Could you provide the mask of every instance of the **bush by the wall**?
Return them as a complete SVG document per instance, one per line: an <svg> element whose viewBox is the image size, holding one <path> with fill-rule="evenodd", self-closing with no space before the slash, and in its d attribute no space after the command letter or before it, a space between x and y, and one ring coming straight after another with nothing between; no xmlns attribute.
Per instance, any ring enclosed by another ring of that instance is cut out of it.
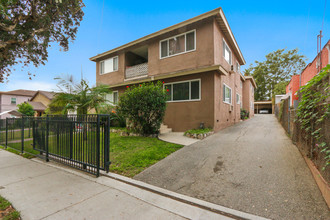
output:
<svg viewBox="0 0 330 220"><path fill-rule="evenodd" d="M147 135L154 134L158 134L161 123L165 114L166 106L166 102L167 96L162 84L163 83L159 82L155 84L153 83L147 83L141 84L136 86L128 87L124 94L120 96L118 107L118 113L128 119L128 129L140 134Z"/></svg>
<svg viewBox="0 0 330 220"><path fill-rule="evenodd" d="M250 118L249 117L249 111L245 110L246 109L241 109L240 115L242 120Z"/></svg>

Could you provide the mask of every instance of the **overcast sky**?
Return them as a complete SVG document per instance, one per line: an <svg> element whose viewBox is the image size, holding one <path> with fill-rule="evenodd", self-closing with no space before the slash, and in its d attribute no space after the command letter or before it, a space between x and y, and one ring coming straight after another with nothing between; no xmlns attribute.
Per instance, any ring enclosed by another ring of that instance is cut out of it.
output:
<svg viewBox="0 0 330 220"><path fill-rule="evenodd" d="M47 65L36 68L30 67L21 72L21 68L15 68L7 82L0 84L0 91L7 91L16 89L49 90L57 89L54 77L64 74L72 74L79 80L82 72L91 85L95 85L95 63L88 58L144 36L211 10L218 7L222 8L245 59L247 64L242 67L243 70L256 60L263 61L266 54L275 50L285 48L290 49L299 48L300 52L308 58L308 62L313 60L317 52L316 36L322 28L322 22L324 16L322 44L326 43L330 38L330 1L325 12L325 0L306 0L248 1L244 0L240 1L229 0L223 1L206 0L200 1L195 0L183 1L174 0L160 1L129 1L99 0L85 0L85 15L78 32L76 40L71 44L68 52L60 51L57 45L53 44L49 52ZM32 80L28 79L27 71L37 74Z"/></svg>

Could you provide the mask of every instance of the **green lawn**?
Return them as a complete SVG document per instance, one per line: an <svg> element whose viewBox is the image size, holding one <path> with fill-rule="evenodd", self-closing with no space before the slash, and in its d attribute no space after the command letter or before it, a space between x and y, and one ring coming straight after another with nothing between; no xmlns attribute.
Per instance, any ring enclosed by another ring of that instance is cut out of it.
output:
<svg viewBox="0 0 330 220"><path fill-rule="evenodd" d="M112 163L110 167L110 171L113 172L130 177L132 177L144 170L146 168L154 164L182 147L182 145L179 145L165 142L157 139L158 138L142 137L132 137L130 136L122 137L115 133L111 133L110 138L110 160Z"/></svg>
<svg viewBox="0 0 330 220"><path fill-rule="evenodd" d="M20 213L14 209L11 205L11 203L4 198L0 196L0 219L3 220L13 220L20 219Z"/></svg>
<svg viewBox="0 0 330 220"><path fill-rule="evenodd" d="M157 139L158 138L142 137L137 137L127 136L123 137L116 133L110 133L110 160L111 162L110 171L116 173L130 177L132 177L139 173L148 167L156 163L170 154L174 152L182 147L182 145L179 145L165 142ZM24 151L34 154L38 154L40 153L32 148L32 140L24 142ZM12 143L7 145L20 151L21 147L21 143ZM53 139L50 137L50 146Z"/></svg>

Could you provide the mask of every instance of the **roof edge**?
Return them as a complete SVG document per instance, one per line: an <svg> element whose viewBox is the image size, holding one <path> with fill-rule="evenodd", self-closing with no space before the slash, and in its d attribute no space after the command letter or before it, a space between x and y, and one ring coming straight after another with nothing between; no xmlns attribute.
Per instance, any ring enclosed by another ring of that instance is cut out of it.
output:
<svg viewBox="0 0 330 220"><path fill-rule="evenodd" d="M218 8L217 8L197 16L184 21L168 27L160 30L151 34L145 36L130 42L123 45L97 55L90 58L88 58L92 61L96 61L98 59L110 54L134 45L150 39L161 35L171 31L190 24L201 20L207 18L218 15L219 13L221 17L222 8L220 7ZM236 39L233 39L235 43L236 43ZM229 27L229 32L232 33L230 29ZM245 62L244 58L243 59Z"/></svg>

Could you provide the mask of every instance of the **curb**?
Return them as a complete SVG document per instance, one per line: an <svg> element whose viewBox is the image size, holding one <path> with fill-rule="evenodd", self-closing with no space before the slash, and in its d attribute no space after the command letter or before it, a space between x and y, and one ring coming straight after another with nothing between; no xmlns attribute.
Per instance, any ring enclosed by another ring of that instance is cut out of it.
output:
<svg viewBox="0 0 330 220"><path fill-rule="evenodd" d="M247 213L228 208L208 202L191 197L187 196L177 193L158 187L136 180L117 174L113 173L108 173L102 172L101 175L134 186L160 195L166 197L185 203L191 205L198 207L205 210L209 211L229 217L235 219L245 219L262 220L266 220L267 218L262 217Z"/></svg>
<svg viewBox="0 0 330 220"><path fill-rule="evenodd" d="M306 163L308 166L314 178L315 182L316 182L321 193L328 206L329 209L330 207L330 188L329 186L322 176L319 171L316 167L314 163L308 158L304 155L303 156L304 158Z"/></svg>

